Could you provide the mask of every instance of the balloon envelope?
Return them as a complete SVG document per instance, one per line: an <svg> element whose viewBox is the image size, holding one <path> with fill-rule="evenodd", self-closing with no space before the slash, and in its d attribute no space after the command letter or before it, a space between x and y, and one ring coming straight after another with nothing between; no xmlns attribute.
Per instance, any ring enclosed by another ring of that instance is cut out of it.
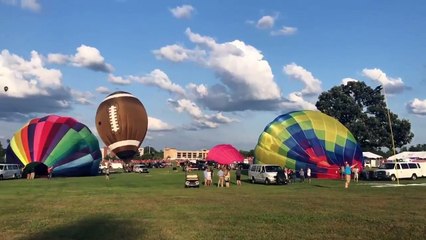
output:
<svg viewBox="0 0 426 240"><path fill-rule="evenodd" d="M264 130L261 134L255 149L255 162L279 164L281 166L297 170L302 169L311 168L312 172L312 176L320 178L339 178L339 168L347 162L352 165L356 164L362 171L363 161L361 148L349 130L342 124L338 120L318 111L295 111L279 116L266 126Z"/></svg>
<svg viewBox="0 0 426 240"><path fill-rule="evenodd" d="M222 164L226 165L231 164L235 162L241 162L245 159L244 158L239 151L229 144L222 144L214 146L212 149L211 148L207 155L206 160L210 161L214 161L218 163L218 164Z"/></svg>
<svg viewBox="0 0 426 240"><path fill-rule="evenodd" d="M97 138L91 132L85 125L70 117L64 117L53 115L49 115L42 118L35 118L30 121L14 134L6 151L6 155L7 161L25 165L26 166L33 162L40 162L48 167L52 167L54 176L78 176L97 175L99 170L99 165L102 157Z"/></svg>
<svg viewBox="0 0 426 240"><path fill-rule="evenodd" d="M132 159L138 151L139 148L146 135L148 123L147 113L142 103L133 95L127 92L119 91L108 95L98 107L96 115L96 125L98 133L102 140L114 154L121 159L126 161Z"/></svg>

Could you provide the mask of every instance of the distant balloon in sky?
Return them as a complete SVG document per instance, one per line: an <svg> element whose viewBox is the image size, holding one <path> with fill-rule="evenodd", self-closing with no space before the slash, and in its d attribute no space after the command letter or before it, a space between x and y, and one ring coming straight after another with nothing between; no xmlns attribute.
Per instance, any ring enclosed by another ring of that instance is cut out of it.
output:
<svg viewBox="0 0 426 240"><path fill-rule="evenodd" d="M362 150L352 134L347 128L336 119L318 111L295 111L277 117L265 127L259 138L258 143L255 149L255 162L278 164L283 167L294 169L298 171L302 168L311 168L314 177L323 178L339 178L339 169L346 161L351 165L356 164L362 171L363 163Z"/></svg>
<svg viewBox="0 0 426 240"><path fill-rule="evenodd" d="M5 92L7 92L9 88L7 87L9 86L5 86L4 89Z"/></svg>
<svg viewBox="0 0 426 240"><path fill-rule="evenodd" d="M32 163L41 163L49 167L53 167L53 176L80 176L97 175L99 170L99 165L102 158L98 140L85 125L70 117L64 117L53 115L49 115L42 118L36 118L31 120L19 130L13 136L6 151L6 156L7 162L12 162L25 165Z"/></svg>
<svg viewBox="0 0 426 240"><path fill-rule="evenodd" d="M128 92L118 91L107 96L98 107L96 115L96 125L99 135L108 148L121 159L127 161L132 159L138 151L138 149L145 137L148 126L148 119L146 111L140 100Z"/></svg>

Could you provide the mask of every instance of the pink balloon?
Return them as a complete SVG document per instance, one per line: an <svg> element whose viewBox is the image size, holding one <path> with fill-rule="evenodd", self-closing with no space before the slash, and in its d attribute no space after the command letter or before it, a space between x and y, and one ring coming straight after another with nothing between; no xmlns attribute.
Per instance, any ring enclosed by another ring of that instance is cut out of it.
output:
<svg viewBox="0 0 426 240"><path fill-rule="evenodd" d="M231 145L229 144L222 144L214 146L212 149L211 148L207 155L206 160L211 161L217 162L219 164L224 164L226 165L231 164L235 162L241 162L244 160L244 156L236 149Z"/></svg>

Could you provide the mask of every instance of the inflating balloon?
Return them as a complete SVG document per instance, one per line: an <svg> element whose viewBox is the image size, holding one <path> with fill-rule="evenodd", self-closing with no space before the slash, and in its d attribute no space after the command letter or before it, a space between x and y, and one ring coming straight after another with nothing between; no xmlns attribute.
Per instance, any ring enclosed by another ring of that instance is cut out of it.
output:
<svg viewBox="0 0 426 240"><path fill-rule="evenodd" d="M207 155L206 160L211 161L217 162L219 164L223 164L228 165L237 162L241 162L245 159L244 158L240 152L230 144L222 144L214 146L212 149L211 148Z"/></svg>
<svg viewBox="0 0 426 240"><path fill-rule="evenodd" d="M102 158L98 140L85 125L72 118L53 115L49 115L42 118L35 118L30 121L14 134L6 151L7 161L25 165L26 166L31 163L36 163L45 165L45 167L52 167L54 176L80 176L97 175L99 170L99 165Z"/></svg>
<svg viewBox="0 0 426 240"><path fill-rule="evenodd" d="M142 103L133 95L127 92L119 91L108 95L98 107L96 115L96 126L100 137L110 150L121 159L127 161L134 157L146 135L148 124L148 120L146 111Z"/></svg>
<svg viewBox="0 0 426 240"><path fill-rule="evenodd" d="M263 163L272 163L296 170L310 168L314 177L323 178L339 178L339 168L347 162L351 165L356 164L362 171L363 161L361 148L349 130L337 120L329 116L318 111L295 111L279 116L266 126L259 138L258 143L255 149L255 161Z"/></svg>

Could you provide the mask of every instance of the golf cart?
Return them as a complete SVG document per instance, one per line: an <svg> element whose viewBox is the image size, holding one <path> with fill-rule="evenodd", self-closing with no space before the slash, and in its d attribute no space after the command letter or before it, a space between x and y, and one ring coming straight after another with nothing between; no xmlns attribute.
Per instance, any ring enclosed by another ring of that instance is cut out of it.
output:
<svg viewBox="0 0 426 240"><path fill-rule="evenodd" d="M200 184L198 175L197 174L193 174L189 173L185 175L185 188L199 188Z"/></svg>

